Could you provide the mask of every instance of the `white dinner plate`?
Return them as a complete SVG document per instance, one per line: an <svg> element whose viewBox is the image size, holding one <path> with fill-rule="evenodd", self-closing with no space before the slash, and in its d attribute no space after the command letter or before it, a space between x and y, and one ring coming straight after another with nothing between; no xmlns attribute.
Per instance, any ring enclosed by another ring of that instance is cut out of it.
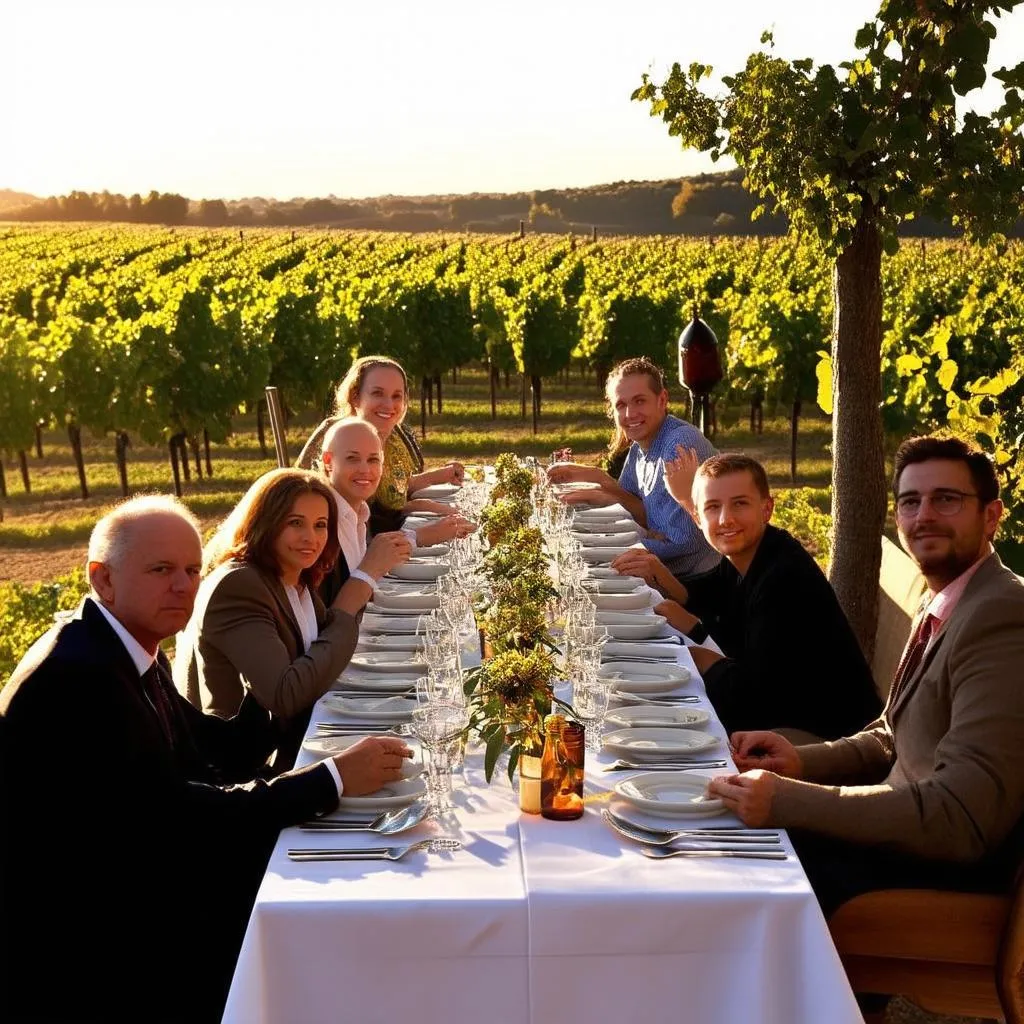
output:
<svg viewBox="0 0 1024 1024"><path fill-rule="evenodd" d="M404 616L396 612L390 611L383 613L370 611L372 603L367 605L367 610L364 614L360 625L361 631L365 632L383 634L415 634L423 629L422 616Z"/></svg>
<svg viewBox="0 0 1024 1024"><path fill-rule="evenodd" d="M681 643L655 640L645 641L623 641L609 640L602 649L602 658L606 660L612 657L621 658L627 661L635 659L653 659L671 666L676 664Z"/></svg>
<svg viewBox="0 0 1024 1024"><path fill-rule="evenodd" d="M673 827L662 814L655 814L641 808L621 797L613 795L607 807L615 815L634 825L650 829L664 829ZM723 806L720 811L697 812L701 820L696 827L710 827L722 825L740 825L739 820L729 813ZM685 823L681 822L681 827L686 827ZM715 777L708 774L708 778Z"/></svg>
<svg viewBox="0 0 1024 1024"><path fill-rule="evenodd" d="M621 532L597 533L576 533L576 539L584 549L595 547L627 547L632 545L639 539L639 535L635 529Z"/></svg>
<svg viewBox="0 0 1024 1024"><path fill-rule="evenodd" d="M354 654L350 661L351 667L360 671L386 673L425 674L427 670L427 663L411 652L399 651L374 651Z"/></svg>
<svg viewBox="0 0 1024 1024"><path fill-rule="evenodd" d="M415 690L416 680L423 674L374 673L346 670L331 689L359 691L370 693L407 693Z"/></svg>
<svg viewBox="0 0 1024 1024"><path fill-rule="evenodd" d="M634 593L646 586L645 581L637 577L629 576L620 576L614 574L608 578L600 578L596 577L584 578L583 585L591 594L621 594Z"/></svg>
<svg viewBox="0 0 1024 1024"><path fill-rule="evenodd" d="M342 694L329 692L322 697L320 702L323 709L357 720L364 719L382 722L400 722L410 720L414 709L418 706L417 698L403 695L353 697Z"/></svg>
<svg viewBox="0 0 1024 1024"><path fill-rule="evenodd" d="M446 574L450 571L450 566L444 562L411 559L407 562L394 566L385 578L410 581L433 581Z"/></svg>
<svg viewBox="0 0 1024 1024"><path fill-rule="evenodd" d="M648 588L644 587L628 593L614 594L590 594L591 599L597 609L609 611L636 610L652 607L657 599Z"/></svg>
<svg viewBox="0 0 1024 1024"><path fill-rule="evenodd" d="M376 612L380 609L388 610L415 611L424 611L438 608L440 603L436 589L432 590L419 589L400 592L393 592L379 589L375 592L373 601L367 608L372 608Z"/></svg>
<svg viewBox="0 0 1024 1024"><path fill-rule="evenodd" d="M679 665L620 662L602 665L599 674L600 678L612 681L615 691L622 693L664 693L677 689L690 679L689 669Z"/></svg>
<svg viewBox="0 0 1024 1024"><path fill-rule="evenodd" d="M582 547L580 552L583 559L589 563L599 565L608 565L616 558L628 550L631 545L620 545L614 546Z"/></svg>
<svg viewBox="0 0 1024 1024"><path fill-rule="evenodd" d="M410 494L410 498L423 498L438 501L444 501L455 497L461 489L460 486L449 483L437 484L428 486Z"/></svg>
<svg viewBox="0 0 1024 1024"><path fill-rule="evenodd" d="M302 745L307 752L320 759L332 757L347 749L365 737L361 736L315 736L305 739ZM415 758L403 760L401 768L403 780L415 779L421 775L423 770L423 764Z"/></svg>
<svg viewBox="0 0 1024 1024"><path fill-rule="evenodd" d="M614 792L626 801L654 816L672 818L696 815L700 816L719 813L724 809L721 799L706 797L707 784L713 776L693 771L642 773L620 781L614 786Z"/></svg>
<svg viewBox="0 0 1024 1024"><path fill-rule="evenodd" d="M361 797L343 796L339 799L338 809L344 811L359 811L368 814L378 813L389 810L409 806L426 793L426 784L422 777L411 779L405 779L390 783L374 793Z"/></svg>
<svg viewBox="0 0 1024 1024"><path fill-rule="evenodd" d="M400 651L413 652L422 650L426 643L426 639L423 635L409 634L375 634L367 635L361 632L356 650L361 652L374 651Z"/></svg>
<svg viewBox="0 0 1024 1024"><path fill-rule="evenodd" d="M661 758L700 753L718 745L718 738L708 733L684 728L650 727L629 727L606 733L603 738L603 748L628 760L653 761Z"/></svg>
<svg viewBox="0 0 1024 1024"><path fill-rule="evenodd" d="M666 621L663 616L657 615L643 617L648 621L622 622L603 622L599 620L599 624L604 626L612 638L620 640L639 640L659 638L665 635L665 625Z"/></svg>
<svg viewBox="0 0 1024 1024"><path fill-rule="evenodd" d="M635 521L629 518L615 519L604 518L591 520L577 516L572 525L572 532L579 534L594 534L628 532L635 532L637 525Z"/></svg>
<svg viewBox="0 0 1024 1024"><path fill-rule="evenodd" d="M427 547L414 547L411 553L412 558L442 558L447 557L450 553L450 548L446 543Z"/></svg>
<svg viewBox="0 0 1024 1024"><path fill-rule="evenodd" d="M672 728L676 727L691 728L701 728L707 725L711 718L710 712L701 708L648 705L633 705L609 710L605 721L612 726L622 728Z"/></svg>
<svg viewBox="0 0 1024 1024"><path fill-rule="evenodd" d="M613 521L625 518L630 518L628 511L619 503L611 505L588 507L590 508L579 507L575 509L575 520L584 522L605 521Z"/></svg>

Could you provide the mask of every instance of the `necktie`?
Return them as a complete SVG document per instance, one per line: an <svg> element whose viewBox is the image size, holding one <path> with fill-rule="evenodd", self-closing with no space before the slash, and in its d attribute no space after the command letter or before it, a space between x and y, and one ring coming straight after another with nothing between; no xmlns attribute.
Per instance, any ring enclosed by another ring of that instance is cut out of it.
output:
<svg viewBox="0 0 1024 1024"><path fill-rule="evenodd" d="M173 726L174 714L170 699L164 687L157 663L155 662L141 677L144 691L157 716L161 728L170 747L174 748L174 730Z"/></svg>
<svg viewBox="0 0 1024 1024"><path fill-rule="evenodd" d="M909 680L920 665L928 645L931 639L938 621L933 615L925 613L919 621L905 649L895 676L892 689L896 693Z"/></svg>

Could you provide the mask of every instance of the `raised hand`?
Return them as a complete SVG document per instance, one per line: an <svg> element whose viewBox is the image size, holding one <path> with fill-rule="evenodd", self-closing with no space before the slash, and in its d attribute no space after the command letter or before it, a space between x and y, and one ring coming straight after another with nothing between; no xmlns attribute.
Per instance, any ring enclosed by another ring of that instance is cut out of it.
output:
<svg viewBox="0 0 1024 1024"><path fill-rule="evenodd" d="M688 509L692 508L692 488L696 472L700 462L695 449L689 448L679 445L676 449L675 459L664 461L664 476L666 488L678 504Z"/></svg>

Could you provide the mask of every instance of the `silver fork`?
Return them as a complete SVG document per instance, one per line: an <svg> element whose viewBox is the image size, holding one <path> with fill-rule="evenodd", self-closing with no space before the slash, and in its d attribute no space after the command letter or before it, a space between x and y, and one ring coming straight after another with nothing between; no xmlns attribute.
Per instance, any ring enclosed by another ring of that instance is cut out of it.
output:
<svg viewBox="0 0 1024 1024"><path fill-rule="evenodd" d="M658 830L636 825L617 816L607 809L602 812L602 816L608 825L621 834L638 842L655 846L666 846L682 838L691 842L702 841L723 844L781 845L781 838L778 832L740 830L736 829L722 831L694 829Z"/></svg>
<svg viewBox="0 0 1024 1024"><path fill-rule="evenodd" d="M397 861L414 851L441 852L459 850L463 845L461 841L450 837L434 837L402 846L390 846L358 849L348 848L294 848L286 850L288 857L295 861L345 861L380 860Z"/></svg>

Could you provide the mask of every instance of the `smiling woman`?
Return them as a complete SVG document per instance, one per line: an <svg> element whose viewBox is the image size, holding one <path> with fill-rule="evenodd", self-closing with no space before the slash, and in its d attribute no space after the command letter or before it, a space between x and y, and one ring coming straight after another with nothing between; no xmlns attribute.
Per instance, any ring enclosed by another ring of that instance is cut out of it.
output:
<svg viewBox="0 0 1024 1024"><path fill-rule="evenodd" d="M276 772L290 767L307 724L309 710L348 664L359 635L354 613L369 594L370 586L360 580L350 580L327 609L316 594L322 579L332 569L339 553L338 504L328 483L313 473L282 468L265 474L255 482L213 538L206 552L203 579L189 625L178 644L174 669L176 685L195 706L223 717L254 713L255 706L281 721L281 741L273 764Z"/></svg>

